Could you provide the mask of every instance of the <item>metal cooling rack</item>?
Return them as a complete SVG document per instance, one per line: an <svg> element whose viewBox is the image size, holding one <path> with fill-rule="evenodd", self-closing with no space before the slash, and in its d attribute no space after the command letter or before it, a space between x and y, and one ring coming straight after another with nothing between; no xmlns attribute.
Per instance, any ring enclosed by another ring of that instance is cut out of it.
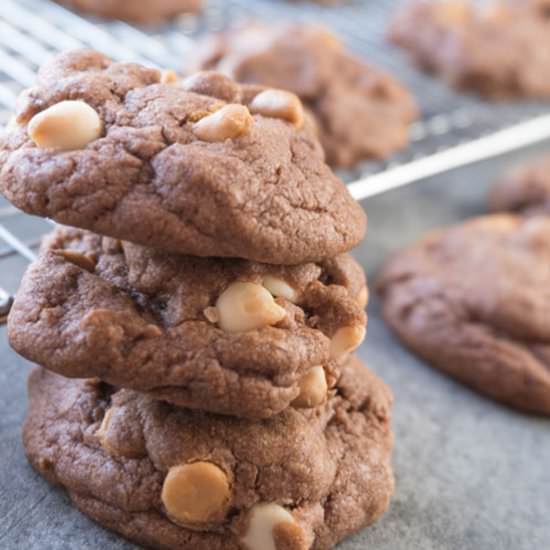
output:
<svg viewBox="0 0 550 550"><path fill-rule="evenodd" d="M286 0L208 0L204 13L199 16L183 16L170 24L156 29L140 29L119 21L107 21L81 17L48 0L0 0L0 127L9 121L17 93L33 84L37 67L52 54L69 48L90 47L102 51L114 59L137 61L152 65L178 69L183 66L194 40L207 31L215 31L253 17L271 22L293 20L319 23L330 27L344 39L350 48L367 61L384 68L400 78L416 94L423 118L412 127L412 145L387 162L363 163L356 169L342 174L356 198L362 199L474 161L481 160L550 138L550 111L548 106L540 103L489 104L469 95L455 93L442 83L423 75L412 66L401 52L385 43L384 32L392 12L398 3L394 0L355 0L334 9L307 2L290 2ZM27 261L31 259L42 235L51 227L48 222L23 215L0 198L0 285L9 292L0 291L0 323L9 304L10 296Z"/></svg>

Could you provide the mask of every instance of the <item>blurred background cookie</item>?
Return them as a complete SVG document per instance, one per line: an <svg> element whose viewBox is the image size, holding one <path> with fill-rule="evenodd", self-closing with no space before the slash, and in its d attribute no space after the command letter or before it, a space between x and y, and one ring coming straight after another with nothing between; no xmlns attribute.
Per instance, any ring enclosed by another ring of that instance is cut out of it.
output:
<svg viewBox="0 0 550 550"><path fill-rule="evenodd" d="M550 20L526 3L517 4L496 3L480 8L467 1L457 0L448 0L441 2L429 0L413 0L398 11L389 28L388 35L390 40L407 51L412 60L421 68L436 75L458 89L472 91L493 99L528 97L550 98L550 81L545 76L550 70Z"/></svg>
<svg viewBox="0 0 550 550"><path fill-rule="evenodd" d="M410 123L418 116L415 103L409 92L394 78L380 69L367 64L350 53L335 35L321 27L305 24L283 24L269 25L257 22L250 22L205 39L188 58L193 60L190 70L203 69L218 70L240 82L261 84L266 86L288 90L299 96L307 109L315 116L320 138L329 163L334 167L349 167L364 159L383 159L408 144Z"/></svg>
<svg viewBox="0 0 550 550"><path fill-rule="evenodd" d="M68 7L90 14L108 18L120 19L143 24L147 24L158 23L164 20L178 15L184 13L196 13L202 8L204 0L55 0Z"/></svg>
<svg viewBox="0 0 550 550"><path fill-rule="evenodd" d="M550 415L550 326L548 322L550 307L550 217L523 218L504 214L478 218L447 229L435 230L415 244L398 253L386 263L379 278L378 289L382 301L384 318L407 346L432 365L478 391L500 401L523 410Z"/></svg>

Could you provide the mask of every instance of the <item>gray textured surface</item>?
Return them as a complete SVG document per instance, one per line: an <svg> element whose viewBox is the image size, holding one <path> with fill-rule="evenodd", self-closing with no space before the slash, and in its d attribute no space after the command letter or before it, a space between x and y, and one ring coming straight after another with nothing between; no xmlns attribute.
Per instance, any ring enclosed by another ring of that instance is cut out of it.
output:
<svg viewBox="0 0 550 550"><path fill-rule="evenodd" d="M546 550L550 544L550 420L519 414L482 398L427 367L400 346L380 320L377 301L373 300L370 307L369 337L359 354L393 387L396 397L394 421L396 436L395 468L397 480L397 490L389 513L373 527L341 545L340 550L378 549L383 550L486 550ZM0 352L2 359L0 380L0 548L33 550L76 549L130 549L135 547L94 525L72 508L62 492L49 487L25 462L20 442L20 429L25 409L25 381L28 365L7 349L3 327L0 331ZM403 190L370 200L366 206L370 219L370 235L356 254L366 267L372 282L385 256L435 226L449 223L483 212L486 185L499 171L525 157L525 153L450 173ZM0 260L0 280L13 291L24 264L23 259Z"/></svg>

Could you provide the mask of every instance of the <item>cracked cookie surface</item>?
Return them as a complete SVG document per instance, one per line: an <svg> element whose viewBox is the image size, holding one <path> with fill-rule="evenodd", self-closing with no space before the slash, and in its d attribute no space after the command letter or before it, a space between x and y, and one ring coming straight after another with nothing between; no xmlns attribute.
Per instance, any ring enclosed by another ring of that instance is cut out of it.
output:
<svg viewBox="0 0 550 550"><path fill-rule="evenodd" d="M533 9L534 2L495 2L482 9L467 1L449 0L442 2L428 0L414 0L403 7L390 26L388 35L391 41L405 49L415 63L425 70L439 76L456 88L473 91L493 99L528 97L550 98L550 83L545 76L550 69L548 52L550 48L550 18L545 15L542 9Z"/></svg>
<svg viewBox="0 0 550 550"><path fill-rule="evenodd" d="M347 254L323 262L282 267L234 259L201 258L171 255L75 229L59 228L44 242L39 259L30 267L23 280L9 318L9 343L24 357L68 377L98 377L114 385L152 393L155 397L188 407L241 416L268 417L292 405L311 406L323 401L338 375L340 362L363 340L366 323L366 282L362 268Z"/></svg>
<svg viewBox="0 0 550 550"><path fill-rule="evenodd" d="M349 167L364 159L383 158L408 145L410 124L418 115L412 97L402 85L385 72L364 63L346 50L335 35L320 27L304 24L268 25L252 22L212 36L198 46L194 56L193 67L218 70L241 82L259 84L291 91L298 96L315 117L321 142L325 150L329 164L339 167Z"/></svg>
<svg viewBox="0 0 550 550"><path fill-rule="evenodd" d="M143 24L158 23L165 19L173 17L183 13L197 13L201 8L204 0L159 0L143 2L130 1L126 0L55 0L60 4L91 14L103 17L120 19Z"/></svg>
<svg viewBox="0 0 550 550"><path fill-rule="evenodd" d="M407 346L434 366L475 389L495 399L524 410L550 415L550 253L550 218L542 217L524 218L505 214L481 217L457 226L432 232L417 243L395 255L382 270L378 283L385 319Z"/></svg>
<svg viewBox="0 0 550 550"><path fill-rule="evenodd" d="M317 409L302 411L290 409L271 419L258 421L221 417L177 408L129 390L117 390L96 380L70 380L37 367L31 374L29 384L29 409L23 436L27 456L35 468L51 482L65 486L75 504L95 521L146 547L186 550L325 550L333 547L338 541L375 521L387 508L393 489L391 462L392 435L390 425L391 393L385 384L356 359L351 358L329 400ZM193 495L192 506L186 497Z"/></svg>
<svg viewBox="0 0 550 550"><path fill-rule="evenodd" d="M20 95L16 112L16 125L0 143L0 189L11 202L28 213L52 218L59 222L168 252L202 256L238 257L276 264L296 264L334 256L353 248L365 234L366 220L362 209L324 162L322 150L307 120L301 128L272 109L269 117L260 114L265 103L254 110L254 101L264 88L238 85L220 74L201 74L183 83L160 83L161 72L135 64L114 63L99 53L85 50L69 52L55 58L40 70L37 85ZM72 136L79 147L70 148Z"/></svg>

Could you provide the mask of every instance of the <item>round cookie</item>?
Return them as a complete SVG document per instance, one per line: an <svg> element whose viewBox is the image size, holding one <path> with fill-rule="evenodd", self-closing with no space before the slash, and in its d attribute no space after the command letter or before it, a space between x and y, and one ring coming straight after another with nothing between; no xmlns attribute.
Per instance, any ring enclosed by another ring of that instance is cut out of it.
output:
<svg viewBox="0 0 550 550"><path fill-rule="evenodd" d="M299 96L304 104L315 116L321 142L325 150L329 164L339 167L349 167L364 159L385 158L408 144L410 123L418 116L413 99L406 89L389 75L364 63L346 50L337 37L324 28L306 24L267 25L257 22L251 22L212 36L198 45L195 52L189 56L196 68L218 70L240 82L255 83L291 91Z"/></svg>
<svg viewBox="0 0 550 550"><path fill-rule="evenodd" d="M174 407L129 390L118 390L94 380L69 380L40 368L33 370L29 383L29 409L23 435L26 454L33 466L51 482L64 486L77 506L97 522L148 548L170 548L183 550L322 550L332 548L338 541L375 521L387 508L393 489L391 462L392 435L390 428L391 393L385 384L356 359L351 359L329 401L312 412L290 409L269 420L257 421L220 417Z"/></svg>
<svg viewBox="0 0 550 550"><path fill-rule="evenodd" d="M0 189L11 202L28 213L49 217L63 223L168 252L199 256L238 257L275 264L297 264L337 255L355 246L365 234L366 221L363 210L324 162L322 150L304 116L300 102L294 95L251 86L240 86L221 74L197 74L179 85L170 79L161 84L161 72L135 64L114 63L96 51L80 50L62 54L41 68L37 86L22 93L16 111L17 126L0 143Z"/></svg>
<svg viewBox="0 0 550 550"><path fill-rule="evenodd" d="M285 267L254 263L238 259L202 258L170 255L74 229L57 229L45 243L41 254L25 275L9 317L9 340L14 349L26 358L68 377L97 377L116 386L151 392L156 397L187 407L240 416L268 417L292 405L309 408L322 402L337 377L341 361L360 344L365 334L366 282L362 268L347 254L322 262Z"/></svg>
<svg viewBox="0 0 550 550"><path fill-rule="evenodd" d="M120 19L143 24L158 23L164 20L178 15L184 13L195 13L200 11L203 3L202 0L148 0L144 1L120 0L55 0L58 2L67 6L90 14L109 18Z"/></svg>
<svg viewBox="0 0 550 550"><path fill-rule="evenodd" d="M519 212L530 215L535 214L550 214L550 157L544 157L539 160L519 169L508 176L504 177L492 187L489 196L489 208L494 212L505 211Z"/></svg>
<svg viewBox="0 0 550 550"><path fill-rule="evenodd" d="M389 261L380 275L378 290L382 298L384 317L406 345L434 366L475 389L497 400L527 411L550 414L550 236L550 217L523 218L512 215L493 215L472 220L451 228L433 232Z"/></svg>
<svg viewBox="0 0 550 550"><path fill-rule="evenodd" d="M550 69L549 57L539 53L550 48L550 19L528 5L496 2L480 8L465 0L447 0L442 2L430 0L412 0L405 5L391 23L388 34L389 39L406 50L415 63L425 70L436 74L458 89L471 90L492 99L528 97L550 98L550 83L545 76Z"/></svg>

